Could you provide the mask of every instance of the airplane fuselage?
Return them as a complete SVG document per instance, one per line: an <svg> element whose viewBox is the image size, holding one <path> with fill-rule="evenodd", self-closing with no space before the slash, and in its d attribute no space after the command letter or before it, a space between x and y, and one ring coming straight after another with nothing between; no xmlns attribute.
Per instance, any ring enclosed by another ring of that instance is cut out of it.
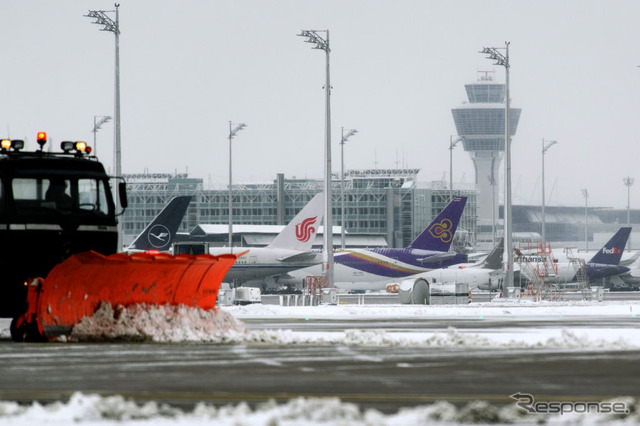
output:
<svg viewBox="0 0 640 426"><path fill-rule="evenodd" d="M347 290L383 290L390 281L448 266L467 261L467 256L463 254L451 253L445 253L434 251L408 248L398 249L385 249L354 249L334 252L334 286ZM322 275L322 265L318 264L310 267L290 272L290 276L294 277L294 281L301 283L305 276Z"/></svg>
<svg viewBox="0 0 640 426"><path fill-rule="evenodd" d="M239 284L254 280L262 280L272 277L286 274L291 271L311 266L319 262L315 255L311 254L308 258L301 260L287 260L305 253L295 250L275 248L259 247L244 248L242 247L227 248L220 248L216 247L209 250L210 254L214 255L218 255L232 252L237 253L247 251L244 255L240 256L228 272L223 280L225 282L233 282Z"/></svg>

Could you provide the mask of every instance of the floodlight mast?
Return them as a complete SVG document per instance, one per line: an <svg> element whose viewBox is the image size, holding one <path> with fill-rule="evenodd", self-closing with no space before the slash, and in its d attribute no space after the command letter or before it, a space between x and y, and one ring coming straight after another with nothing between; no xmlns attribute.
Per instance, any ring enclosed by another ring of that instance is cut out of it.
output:
<svg viewBox="0 0 640 426"><path fill-rule="evenodd" d="M550 147L557 143L555 140L549 141L545 144L545 141L543 137L542 142L542 180L541 178L542 186L542 212L541 223L542 227L541 231L542 237L542 242L545 243L547 242L546 237L545 208L545 164L544 160L545 158L545 154Z"/></svg>
<svg viewBox="0 0 640 426"><path fill-rule="evenodd" d="M326 59L326 66L325 101L326 106L325 117L325 146L324 155L325 159L324 182L324 208L323 257L323 265L322 270L329 287L334 287L334 266L332 224L332 208L331 181L332 177L331 162L331 125L330 102L331 87L330 82L330 53L329 30L302 30L299 36L308 38L304 41L315 45L314 49L319 49L325 51ZM326 38L321 37L318 33L326 33Z"/></svg>
<svg viewBox="0 0 640 426"><path fill-rule="evenodd" d="M114 124L115 130L114 134L115 154L115 173L118 178L122 176L121 165L121 131L120 108L120 81L119 58L119 38L120 34L119 25L119 10L120 4L116 3L115 10L107 11L97 10L99 11L92 11L90 10L88 14L83 16L95 19L93 23L104 26L100 31L106 31L114 33L115 37L115 98L114 102L115 116ZM118 248L122 242L122 221L120 220L117 225L118 229ZM116 191L116 201L119 206L121 203L119 191ZM115 20L113 20L106 14L115 12Z"/></svg>
<svg viewBox="0 0 640 426"><path fill-rule="evenodd" d="M634 182L634 178L630 177L624 177L623 180L624 184L627 188L627 194L628 198L627 207L627 226L630 227L630 188L633 184ZM630 250L632 247L631 235L630 237L627 244Z"/></svg>
<svg viewBox="0 0 640 426"><path fill-rule="evenodd" d="M509 297L509 292L508 288L514 287L513 270L512 211L511 176L511 147L510 124L510 87L509 74L510 70L509 53L509 48L510 42L507 41L504 48L499 48L491 47L482 49L481 53L488 55L487 58L495 61L495 65L505 66L505 79L506 83L505 102L505 188L504 228L505 250L507 259L506 265L503 297ZM505 55L499 51L505 49Z"/></svg>
<svg viewBox="0 0 640 426"><path fill-rule="evenodd" d="M585 200L585 253L588 253L588 201L589 195L588 190L589 189L585 188L581 190L582 194Z"/></svg>
<svg viewBox="0 0 640 426"><path fill-rule="evenodd" d="M228 201L228 239L229 247L231 254L233 251L232 241L233 233L233 226L232 203L232 139L236 136L238 132L247 127L245 123L239 123L235 124L229 121L229 178Z"/></svg>
<svg viewBox="0 0 640 426"><path fill-rule="evenodd" d="M453 179L452 174L453 170L453 162L452 155L453 149L459 142L464 141L464 137L463 136L459 136L454 139L454 135L450 135L450 148L449 146L450 154L450 172L449 176L450 180L449 191L450 195L449 202L453 202Z"/></svg>
<svg viewBox="0 0 640 426"><path fill-rule="evenodd" d="M343 251L345 248L345 207L344 184L344 143L352 136L359 132L354 129L347 129L346 134L343 126L341 129L342 133L341 142L340 141L341 149L341 247Z"/></svg>

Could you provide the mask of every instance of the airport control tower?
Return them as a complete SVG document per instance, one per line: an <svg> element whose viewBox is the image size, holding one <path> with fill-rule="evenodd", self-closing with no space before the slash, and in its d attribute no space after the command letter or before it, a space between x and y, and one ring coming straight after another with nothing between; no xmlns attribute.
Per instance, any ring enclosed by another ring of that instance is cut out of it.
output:
<svg viewBox="0 0 640 426"><path fill-rule="evenodd" d="M457 108L451 109L458 135L462 137L462 141L465 151L469 152L474 163L476 174L475 182L479 190L477 201L478 227L478 234L492 233L493 218L498 218L499 180L499 169L505 148L505 100L506 86L493 81L493 71L480 71L478 81L464 86L469 100ZM510 108L510 131L512 138L516 131L522 109ZM476 236L481 239L480 235Z"/></svg>

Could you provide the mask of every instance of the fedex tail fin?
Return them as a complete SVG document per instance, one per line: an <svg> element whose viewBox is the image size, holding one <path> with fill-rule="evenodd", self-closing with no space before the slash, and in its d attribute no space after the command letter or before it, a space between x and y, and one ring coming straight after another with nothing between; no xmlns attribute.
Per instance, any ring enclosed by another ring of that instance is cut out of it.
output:
<svg viewBox="0 0 640 426"><path fill-rule="evenodd" d="M151 250L168 251L171 246L172 241L182 221L192 197L193 196L179 196L173 198L160 212L133 242L128 249L131 250Z"/></svg>
<svg viewBox="0 0 640 426"><path fill-rule="evenodd" d="M451 202L411 244L408 248L448 252L449 250L468 197L454 197Z"/></svg>
<svg viewBox="0 0 640 426"><path fill-rule="evenodd" d="M609 265L619 265L626 244L631 232L632 227L621 227L618 231L591 259L588 263L604 264Z"/></svg>
<svg viewBox="0 0 640 426"><path fill-rule="evenodd" d="M272 248L280 248L297 250L302 251L310 251L314 241L319 226L323 219L324 196L321 192L313 197L309 203L303 208L268 246Z"/></svg>

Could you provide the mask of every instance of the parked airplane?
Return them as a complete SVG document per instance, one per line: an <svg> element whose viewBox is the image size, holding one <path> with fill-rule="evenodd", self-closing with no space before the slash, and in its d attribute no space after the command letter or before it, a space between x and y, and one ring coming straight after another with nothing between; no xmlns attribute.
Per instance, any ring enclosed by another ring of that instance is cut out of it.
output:
<svg viewBox="0 0 640 426"><path fill-rule="evenodd" d="M183 219L185 213L193 196L177 196L172 199L149 224L128 247L126 251L145 251L150 250L169 251L173 239Z"/></svg>
<svg viewBox="0 0 640 426"><path fill-rule="evenodd" d="M456 197L407 248L391 248L349 249L342 251L336 251L334 255L334 285L345 290L383 290L390 279L397 279L438 268L442 268L467 261L467 255L449 251L467 199L466 197ZM321 265L315 265L308 268L297 270L289 273L290 278L281 280L289 284L298 285L302 284L307 276L316 276L321 275Z"/></svg>
<svg viewBox="0 0 640 426"><path fill-rule="evenodd" d="M630 227L622 227L586 264L587 274L592 284L597 280L622 274L631 271L628 267L619 264L632 228ZM576 281L575 270L568 261L565 265L558 264L558 273L556 282Z"/></svg>
<svg viewBox="0 0 640 426"><path fill-rule="evenodd" d="M586 269L589 280L593 283L600 279L612 277L626 273L630 271L629 267L619 264L632 228L630 227L622 227L616 233L590 260L586 262ZM562 283L573 282L577 280L577 275L576 264L567 260L555 262L554 272L544 278L551 283ZM525 255L531 259L532 255Z"/></svg>
<svg viewBox="0 0 640 426"><path fill-rule="evenodd" d="M504 240L500 240L491 252L485 256L485 258L474 263L457 264L444 268L436 269L403 278L402 282L409 280L416 282L420 280L426 280L429 282L454 282L468 284L470 290L476 289L487 290L495 290L500 289L504 278L503 263ZM400 284L398 280L387 284L387 292L396 292Z"/></svg>
<svg viewBox="0 0 640 426"><path fill-rule="evenodd" d="M249 286L272 287L277 283L280 277L291 271L307 267L321 262L321 258L311 248L319 226L323 219L323 193L315 196L291 221L270 244L265 247L232 247L235 252L246 251L246 253L238 258L225 277L223 281L236 284L241 284ZM210 254L217 255L231 252L230 247L215 247L209 249Z"/></svg>

